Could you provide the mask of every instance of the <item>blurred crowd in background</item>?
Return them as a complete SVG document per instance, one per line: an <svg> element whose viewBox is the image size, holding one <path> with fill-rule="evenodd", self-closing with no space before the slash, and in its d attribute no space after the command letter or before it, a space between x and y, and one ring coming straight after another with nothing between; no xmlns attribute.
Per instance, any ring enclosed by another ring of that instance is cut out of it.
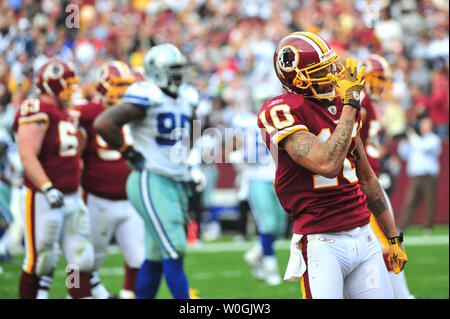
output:
<svg viewBox="0 0 450 319"><path fill-rule="evenodd" d="M288 33L301 30L319 34L329 41L343 61L349 56L360 59L371 53L381 54L391 63L394 73L394 88L393 97L383 115L383 122L388 134L392 136L403 131L407 123L413 121L417 115L425 111L432 117L438 134L444 137L448 134L448 115L449 0L396 1L392 0L321 0L132 0L128 1L98 0L59 1L55 0L1 0L0 8L0 108L10 103L17 106L31 89L33 73L48 59L54 57L74 61L89 95L94 94L90 82L97 67L107 59L120 59L135 67L142 66L143 56L152 45L167 41L176 44L197 67L196 85L202 93L203 102L198 112L201 118L210 115L210 126L226 125L229 114L251 107L253 92L260 86L270 84L272 93L276 94L279 87L272 66L273 52L278 41Z"/></svg>
<svg viewBox="0 0 450 319"><path fill-rule="evenodd" d="M0 0L0 112L4 124L32 88L33 73L47 60L55 57L74 62L85 89L87 99L95 93L92 83L96 68L108 59L121 59L134 68L142 67L143 57L151 46L164 42L173 42L196 67L196 74L192 79L203 97L196 113L205 127L226 127L234 113L260 109L258 95L261 91L269 97L281 93L281 88L273 70L273 53L278 42L282 37L293 31L309 31L323 36L337 52L342 62L348 57L361 59L372 53L384 56L392 66L394 83L392 97L380 111L387 151L394 151L389 146L390 141L401 135L422 116L426 115L432 118L436 133L444 140L449 137L449 0L422 0L414 1L392 0L241 0L79 0L69 1L47 0Z"/></svg>

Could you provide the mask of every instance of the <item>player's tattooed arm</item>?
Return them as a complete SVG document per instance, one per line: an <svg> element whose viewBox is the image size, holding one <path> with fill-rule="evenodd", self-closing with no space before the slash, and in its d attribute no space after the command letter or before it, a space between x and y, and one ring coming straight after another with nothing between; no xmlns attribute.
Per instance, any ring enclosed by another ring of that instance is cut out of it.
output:
<svg viewBox="0 0 450 319"><path fill-rule="evenodd" d="M355 113L350 109L346 109L336 128L329 138L324 142L320 141L317 136L307 131L302 130L294 133L285 138L284 144L280 145L290 156L296 163L315 173L331 178L336 177L342 168L343 162L350 146L354 123Z"/></svg>
<svg viewBox="0 0 450 319"><path fill-rule="evenodd" d="M307 132L308 131L301 130L287 137L290 142L285 143L287 147L289 147L288 153L294 157L308 156L314 144L317 140L317 137L312 134Z"/></svg>
<svg viewBox="0 0 450 319"><path fill-rule="evenodd" d="M129 103L122 103L110 107L99 115L94 122L94 128L99 135L104 139L111 148L116 149L120 149L124 144L124 142L121 131L122 126L130 122L144 118L146 113L145 109L133 105Z"/></svg>
<svg viewBox="0 0 450 319"><path fill-rule="evenodd" d="M351 136L353 131L354 121L352 120L344 120L339 122L339 123L335 130L329 139L324 143L323 148L327 150L329 160L333 162L336 167L341 167L348 151L348 149L351 143Z"/></svg>
<svg viewBox="0 0 450 319"><path fill-rule="evenodd" d="M374 216L384 231L387 237L393 237L398 235L398 234L390 209L386 195L381 186L367 159L364 148L364 146L358 134L356 138L356 145L353 153L357 160L355 166L357 175L361 189L367 198L367 206L369 210Z"/></svg>

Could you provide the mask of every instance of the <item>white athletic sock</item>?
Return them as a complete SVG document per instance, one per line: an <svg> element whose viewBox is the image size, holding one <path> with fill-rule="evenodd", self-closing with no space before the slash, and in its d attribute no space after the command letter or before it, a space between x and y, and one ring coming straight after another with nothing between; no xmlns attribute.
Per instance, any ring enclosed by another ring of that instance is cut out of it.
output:
<svg viewBox="0 0 450 319"><path fill-rule="evenodd" d="M104 286L101 282L97 271L92 273L92 276L90 280L92 296L96 299L109 299L111 296L109 292Z"/></svg>
<svg viewBox="0 0 450 319"><path fill-rule="evenodd" d="M39 287L37 291L36 299L48 299L49 297L49 290L51 286L53 279L52 277L48 276L41 276L39 282Z"/></svg>

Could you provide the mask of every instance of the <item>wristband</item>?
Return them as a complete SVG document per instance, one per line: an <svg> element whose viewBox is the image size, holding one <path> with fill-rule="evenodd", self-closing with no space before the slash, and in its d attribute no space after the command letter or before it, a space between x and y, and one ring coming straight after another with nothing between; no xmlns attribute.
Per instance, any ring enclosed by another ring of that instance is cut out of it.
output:
<svg viewBox="0 0 450 319"><path fill-rule="evenodd" d="M361 110L360 103L359 101L352 99L349 100L344 102L343 103L343 104L352 106L353 107L360 111Z"/></svg>
<svg viewBox="0 0 450 319"><path fill-rule="evenodd" d="M124 144L117 150L121 153L122 153L127 149L129 145L126 144L126 143L122 143Z"/></svg>
<svg viewBox="0 0 450 319"><path fill-rule="evenodd" d="M40 190L44 193L49 190L49 189L53 187L53 185L50 181L45 183L40 187Z"/></svg>
<svg viewBox="0 0 450 319"><path fill-rule="evenodd" d="M400 236L395 236L387 239L392 243L390 244L394 244L396 243L395 239L399 239L397 240L401 243L403 243L403 234L402 232L398 235Z"/></svg>

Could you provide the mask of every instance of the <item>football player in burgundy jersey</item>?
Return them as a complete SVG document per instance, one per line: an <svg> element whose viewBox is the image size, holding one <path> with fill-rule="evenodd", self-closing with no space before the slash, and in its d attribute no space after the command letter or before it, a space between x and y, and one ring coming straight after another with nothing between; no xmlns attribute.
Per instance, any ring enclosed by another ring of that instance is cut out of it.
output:
<svg viewBox="0 0 450 319"><path fill-rule="evenodd" d="M361 122L359 94L363 86L364 66L358 71L356 60L347 59L345 67L338 63L339 58L323 38L308 32L295 32L284 37L279 43L274 54L274 65L276 74L287 93L273 98L265 102L259 114L258 125L263 131L263 139L277 165L274 187L281 204L293 221L293 237L291 243L291 256L285 275L286 280L301 280L303 298L343 298L344 289L350 298L393 298L392 289L380 249L369 223L371 211L376 217L390 241L390 261L396 272L401 271L408 259L402 245L402 236L397 231L381 187L368 162L359 134Z"/></svg>
<svg viewBox="0 0 450 319"><path fill-rule="evenodd" d="M91 219L92 237L95 253L95 271L91 279L92 293L95 298L103 299L111 297L109 293L101 283L97 272L103 264L106 256L106 250L113 236L118 244L124 256L125 262L125 275L123 287L120 293L120 298L134 298L136 277L139 269L144 259L144 227L142 219L135 210L127 198L125 185L130 172L125 160L118 151L109 148L106 142L94 131L93 125L94 119L109 106L117 103L123 95L130 84L135 82L135 76L126 64L116 59L103 64L97 71L96 88L98 95L90 102L75 108L79 115L80 128L84 131L86 137L84 150L82 154L84 166L82 177L82 185L85 199ZM123 137L128 144L132 144L127 125L122 128Z"/></svg>
<svg viewBox="0 0 450 319"><path fill-rule="evenodd" d="M366 66L365 82L365 86L361 92L361 107L362 127L360 131L360 137L365 149L367 158L376 176L379 177L380 171L381 138L382 126L378 116L382 112L380 104L389 99L392 88L392 72L388 61L379 55L371 54L362 61L362 65ZM373 214L371 213L370 224L382 247L383 257L390 276L395 298L397 299L414 298L409 291L404 273L395 274L390 267L388 262L389 250L389 245L388 240ZM393 213L389 198L386 193L385 196L391 213Z"/></svg>
<svg viewBox="0 0 450 319"><path fill-rule="evenodd" d="M90 225L87 210L78 191L80 183L81 168L80 164L79 137L73 120L69 115L67 107L74 92L74 88L79 81L71 64L58 60L50 60L41 67L36 74L35 83L40 92L39 98L29 98L22 103L15 119L14 127L17 132L19 153L24 169L25 198L23 207L25 242L25 258L19 285L19 298L47 298L51 278L58 256L58 246L62 249L71 272L69 276L76 281L68 280L69 295L73 298L91 297L89 280L94 264L94 253L90 238ZM78 284L70 285L70 281Z"/></svg>

